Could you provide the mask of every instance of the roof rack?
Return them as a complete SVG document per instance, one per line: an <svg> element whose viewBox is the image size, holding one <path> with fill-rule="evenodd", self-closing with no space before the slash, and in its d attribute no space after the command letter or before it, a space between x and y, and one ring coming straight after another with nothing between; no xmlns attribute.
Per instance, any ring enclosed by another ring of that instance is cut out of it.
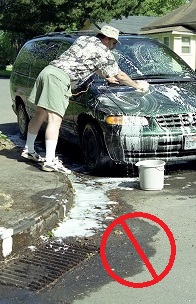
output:
<svg viewBox="0 0 196 304"><path fill-rule="evenodd" d="M40 35L39 35L33 38L37 38L49 36L62 35L70 36L71 38L71 34L66 32L62 32L64 31L60 32L51 32Z"/></svg>
<svg viewBox="0 0 196 304"><path fill-rule="evenodd" d="M93 30L77 30L79 31L64 32L66 31L56 32L51 32L40 35L39 35L33 38L37 38L49 36L63 35L67 37L73 37L75 35L89 34L93 34L96 32Z"/></svg>
<svg viewBox="0 0 196 304"><path fill-rule="evenodd" d="M34 38L50 37L55 36L63 36L72 38L76 36L83 35L92 35L98 32L95 31L97 30L78 30L76 31L67 32L65 31L55 32L51 32L36 36ZM124 32L120 31L120 35L128 36L129 35L135 36L139 36L139 34L133 33Z"/></svg>

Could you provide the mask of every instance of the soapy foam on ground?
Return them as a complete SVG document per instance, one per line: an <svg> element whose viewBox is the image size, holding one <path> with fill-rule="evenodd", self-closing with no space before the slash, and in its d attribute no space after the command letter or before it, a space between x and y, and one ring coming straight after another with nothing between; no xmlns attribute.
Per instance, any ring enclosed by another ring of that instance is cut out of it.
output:
<svg viewBox="0 0 196 304"><path fill-rule="evenodd" d="M117 202L111 201L107 196L107 191L118 188L119 189L133 190L130 184L137 180L134 178L98 178L91 180L86 179L81 182L74 176L72 183L74 188L75 188L76 194L74 207L71 210L68 215L65 219L53 232L55 237L59 237L63 238L68 237L88 237L93 235L99 231L103 231L106 227L103 221L106 220L111 220L114 218L111 216L113 205L117 204Z"/></svg>

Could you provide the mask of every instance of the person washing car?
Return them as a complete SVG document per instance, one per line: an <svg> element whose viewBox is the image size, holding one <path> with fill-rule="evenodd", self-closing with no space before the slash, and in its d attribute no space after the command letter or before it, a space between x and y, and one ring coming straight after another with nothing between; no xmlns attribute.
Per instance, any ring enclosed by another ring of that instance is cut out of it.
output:
<svg viewBox="0 0 196 304"><path fill-rule="evenodd" d="M95 73L106 79L110 83L122 84L127 86L131 86L138 90L144 92L148 91L148 83L144 81L136 82L129 77L125 72L121 71L111 51L115 46L118 41L119 30L110 26L104 25L96 36L82 36L77 39L70 48L66 51L58 58L49 63L40 73L37 78L32 91L30 95L29 100L37 105L35 113L33 117L29 123L26 144L22 153L22 157L38 162L42 162L42 170L50 172L55 171L61 172L67 174L71 173L56 156L56 148L59 135L59 131L63 117L68 106L70 96L72 95L71 90L77 88ZM44 159L36 153L34 146L35 140L42 124L47 120L47 125L45 133L45 138L46 154Z"/></svg>

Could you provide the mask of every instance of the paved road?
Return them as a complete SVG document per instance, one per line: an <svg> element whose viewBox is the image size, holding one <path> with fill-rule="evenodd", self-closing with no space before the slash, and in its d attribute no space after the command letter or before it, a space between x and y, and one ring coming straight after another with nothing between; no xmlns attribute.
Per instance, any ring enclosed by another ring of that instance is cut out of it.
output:
<svg viewBox="0 0 196 304"><path fill-rule="evenodd" d="M163 280L152 286L144 288L131 288L118 283L108 275L103 266L99 255L95 256L61 277L55 284L37 293L24 289L17 289L13 287L0 286L0 304L116 304L184 304L195 303L196 295L195 283L196 263L196 221L195 217L196 211L196 163L192 162L190 166L178 166L166 169L164 190L158 191L144 191L139 189L138 180L125 178L105 178L101 179L78 173L74 182L79 185L79 197L81 197L85 190L90 189L91 199L94 192L94 200L101 206L101 192L96 192L100 189L111 200L118 202L116 216L136 211L143 212L154 215L163 221L169 228L173 234L177 248L177 253L173 268ZM112 268L121 276L131 282L139 282L151 280L149 272L120 226L112 235L108 243L107 253ZM170 254L170 244L165 234L159 225L143 218L128 221L128 225L138 240L142 248L148 257L157 274L161 273L167 264ZM4 88L6 81L0 87ZM102 238L100 233L97 238ZM75 163L77 169L77 158Z"/></svg>
<svg viewBox="0 0 196 304"><path fill-rule="evenodd" d="M195 172L183 172L166 177L164 190L158 192L154 191L150 192L134 190L121 191L119 195L121 203L127 204L126 210L140 211L149 213L157 216L167 224L172 232L176 241L177 251L176 259L173 267L171 271L162 281L157 284L147 288L135 289L123 286L113 281L85 295L83 299L79 299L73 302L75 304L121 303L122 304L129 303L140 304L138 303L153 304L182 304L195 303L196 293L195 285L196 279L196 236L196 222L195 218L196 210L196 173ZM148 245L152 246L151 250L153 251L150 261L159 274L165 268L169 254L169 243L162 230L155 231L152 238L153 227L147 226L143 228L142 220L138 228L149 241ZM131 282L139 282L149 280L149 273L144 266L140 272L133 275L128 278ZM132 261L133 261L130 250L130 262L129 267L133 267ZM144 238L140 244L145 244Z"/></svg>

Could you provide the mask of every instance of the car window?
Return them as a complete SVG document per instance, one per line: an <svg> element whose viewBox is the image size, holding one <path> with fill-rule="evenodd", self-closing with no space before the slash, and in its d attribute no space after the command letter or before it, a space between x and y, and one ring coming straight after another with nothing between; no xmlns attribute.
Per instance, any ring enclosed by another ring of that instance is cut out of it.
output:
<svg viewBox="0 0 196 304"><path fill-rule="evenodd" d="M37 40L33 40L26 43L23 47L19 53L15 62L14 67L15 71L19 71L19 72L32 78L36 78L40 71L51 61L55 58L62 54L65 50L67 50L72 43L69 41L64 41L61 39L41 39Z"/></svg>
<svg viewBox="0 0 196 304"><path fill-rule="evenodd" d="M18 55L17 54L17 59L14 64L14 71L26 75L30 74L29 73L29 71L31 63L34 59L30 51L30 43L26 43L20 51Z"/></svg>
<svg viewBox="0 0 196 304"><path fill-rule="evenodd" d="M40 71L52 60L56 57L59 49L62 43L60 40L55 41L51 40L41 40L37 41L32 41L30 46L31 50L31 54L33 57L34 62L32 72L31 70L30 77L35 78L36 78Z"/></svg>
<svg viewBox="0 0 196 304"><path fill-rule="evenodd" d="M57 58L59 56L69 48L72 44L72 42L68 41L62 41L62 42L59 48L57 55Z"/></svg>
<svg viewBox="0 0 196 304"><path fill-rule="evenodd" d="M113 51L115 57L121 69L133 78L138 78L142 76L172 76L189 77L193 76L193 72L189 66L183 62L183 60L168 48L164 45L155 40L147 39L138 39L140 38L133 39L129 38L121 39L121 44L117 44L116 48Z"/></svg>

